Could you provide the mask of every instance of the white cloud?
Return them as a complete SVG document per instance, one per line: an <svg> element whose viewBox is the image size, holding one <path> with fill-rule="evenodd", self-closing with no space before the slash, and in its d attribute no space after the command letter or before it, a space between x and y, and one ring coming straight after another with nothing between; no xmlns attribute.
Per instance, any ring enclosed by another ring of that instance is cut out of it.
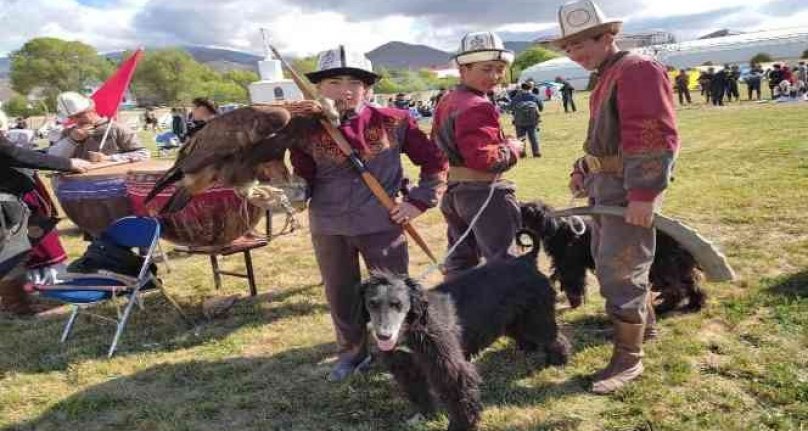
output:
<svg viewBox="0 0 808 431"><path fill-rule="evenodd" d="M366 51L391 40L424 44L453 51L461 34L485 26L506 33L516 34L555 31L553 7L543 2L536 7L525 7L525 0L499 0L496 8L509 11L492 15L473 24L465 18L470 12L462 7L473 3L454 2L436 6L432 0L401 5L400 10L386 0L367 0L374 3L346 3L334 0L193 0L112 0L100 7L85 6L74 0L0 0L0 56L19 48L25 41L38 36L51 36L88 43L103 51L132 48L140 45L153 46L196 44L230 48L257 53L263 52L258 28L268 27L273 40L282 50L298 55L308 55L340 43L351 45ZM637 29L659 28L673 32L682 39L724 27L740 30L791 26L808 21L808 3L801 0L772 0L755 4L733 0L630 0L640 6L622 16ZM348 12L360 10L366 4L368 12L359 19ZM616 6L612 0L604 4L626 13L626 8ZM513 13L513 7L524 7L523 13ZM458 19L444 19L454 13Z"/></svg>
<svg viewBox="0 0 808 431"><path fill-rule="evenodd" d="M45 36L57 37L69 40L78 40L92 45L101 50L110 49L127 48L137 44L137 39L130 25L132 19L144 2L128 0L119 7L108 9L101 9L84 6L73 0L4 0L0 14L0 55L4 55L11 51L19 48L28 40L34 37Z"/></svg>
<svg viewBox="0 0 808 431"><path fill-rule="evenodd" d="M394 40L399 40L410 43L423 42L418 40L419 31L413 18L398 16L393 16L363 23L349 21L342 15L332 12L304 13L299 9L273 20L268 26L272 39L276 41L285 49L297 54L311 54L339 44L347 45L364 52L370 51L385 41Z"/></svg>

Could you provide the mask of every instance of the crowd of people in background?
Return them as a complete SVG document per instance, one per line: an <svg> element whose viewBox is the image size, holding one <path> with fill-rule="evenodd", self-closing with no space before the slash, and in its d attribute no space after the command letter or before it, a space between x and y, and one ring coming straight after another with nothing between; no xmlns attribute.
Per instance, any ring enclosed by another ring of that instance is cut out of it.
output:
<svg viewBox="0 0 808 431"><path fill-rule="evenodd" d="M762 90L763 80L767 81L770 92L770 99L776 101L788 101L804 99L806 95L806 84L808 80L808 72L805 61L800 61L797 66L789 67L787 63L776 63L766 70L759 64L752 64L749 69L742 72L738 65L725 64L722 68L709 67L698 74L698 85L700 92L706 103L723 107L725 103L741 101L740 84L745 82L747 89L747 100L762 100ZM689 70L681 69L676 77L674 86L679 98L679 103L683 105L693 103L689 93L690 81Z"/></svg>
<svg viewBox="0 0 808 431"><path fill-rule="evenodd" d="M681 106L694 104L693 90L697 90L707 105L721 106L741 100L742 84L746 86L746 101L761 101L765 96L763 88L768 85L770 101L785 101L808 100L808 68L805 61L799 61L797 65L791 66L784 62L775 63L765 70L761 64L752 64L747 68L742 68L735 64L684 69L672 72L672 85ZM486 95L499 112L512 115L519 137L530 144L534 156L540 157L539 132L540 117L545 103L549 101L559 101L565 113L577 113L574 95L576 90L570 82L562 76L558 76L551 82L539 82L529 79L521 83L503 87ZM159 150L169 150L180 146L189 139L211 119L220 113L220 107L213 101L202 96L193 100L191 109L180 107L170 108L170 123L165 116L158 118L155 108L149 108L141 115L142 130L155 132ZM427 98L419 98L414 94L399 93L387 99L386 106L408 111L415 120L431 120L438 103L450 91L442 87ZM18 116L7 125L10 130L29 130L29 117ZM36 137L43 138L48 136L40 136L36 130ZM385 105L382 98L380 105Z"/></svg>

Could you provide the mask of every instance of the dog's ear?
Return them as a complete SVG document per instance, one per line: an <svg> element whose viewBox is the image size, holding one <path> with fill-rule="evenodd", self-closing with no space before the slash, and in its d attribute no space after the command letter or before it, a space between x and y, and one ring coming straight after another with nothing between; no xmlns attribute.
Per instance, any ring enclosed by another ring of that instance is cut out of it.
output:
<svg viewBox="0 0 808 431"><path fill-rule="evenodd" d="M427 315L428 301L423 287L414 279L410 277L406 277L404 281L408 288L410 299L410 310L408 318L410 323L419 322L424 322Z"/></svg>
<svg viewBox="0 0 808 431"><path fill-rule="evenodd" d="M372 282L372 278L359 284L358 288L359 302L361 321L364 325L365 324L370 321L370 316L366 306L365 297L370 286Z"/></svg>
<svg viewBox="0 0 808 431"><path fill-rule="evenodd" d="M553 233L558 231L559 227L559 220L555 217L551 217L545 213L543 223L544 221L544 231L549 234Z"/></svg>
<svg viewBox="0 0 808 431"><path fill-rule="evenodd" d="M529 202L520 202L520 210L523 221L523 223L531 221L535 219L537 210L535 203Z"/></svg>

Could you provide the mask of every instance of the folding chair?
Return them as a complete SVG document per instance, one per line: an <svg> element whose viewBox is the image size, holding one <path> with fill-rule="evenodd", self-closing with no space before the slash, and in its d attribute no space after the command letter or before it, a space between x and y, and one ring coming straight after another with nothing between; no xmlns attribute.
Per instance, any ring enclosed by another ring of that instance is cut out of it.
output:
<svg viewBox="0 0 808 431"><path fill-rule="evenodd" d="M66 342L78 315L81 310L109 300L116 301L122 297L127 297L125 309L121 315L120 304L116 302L117 319L113 319L84 311L83 313L115 322L117 327L113 340L108 352L108 358L113 355L135 303L143 309L141 294L150 289L145 288L151 283L158 288L172 306L176 309L183 319L187 320L179 305L168 295L159 279L153 276L149 268L158 247L160 232L160 224L156 219L145 217L126 217L118 220L105 230L101 237L128 249L137 248L143 260L138 276L134 277L108 272L101 272L94 274L64 274L61 282L50 285L35 285L34 287L42 296L55 299L70 304L73 310L64 328L61 338L62 343Z"/></svg>

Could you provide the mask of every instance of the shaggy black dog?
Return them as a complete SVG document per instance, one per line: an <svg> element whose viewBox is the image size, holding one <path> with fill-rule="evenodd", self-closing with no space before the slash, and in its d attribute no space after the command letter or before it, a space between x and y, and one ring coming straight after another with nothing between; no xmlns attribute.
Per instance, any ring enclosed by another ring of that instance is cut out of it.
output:
<svg viewBox="0 0 808 431"><path fill-rule="evenodd" d="M411 400L427 415L434 411L433 392L448 408L450 420L450 430L475 429L481 410L479 399L479 377L468 359L490 345L503 334L514 338L520 349L533 350L543 347L549 364L560 365L567 363L571 348L567 339L559 332L555 317L555 293L546 277L537 270L536 259L540 245L536 240L530 252L516 259L490 263L467 272L426 292L415 280L377 272L362 284L365 308L379 348L385 357L396 380Z"/></svg>
<svg viewBox="0 0 808 431"><path fill-rule="evenodd" d="M553 209L540 201L521 203L522 220L524 227L536 232L540 237L546 253L551 257L553 272L550 279L559 282L561 289L566 295L571 306L575 308L581 304L586 295L586 270L594 270L595 265L590 246L591 242L592 222L587 218L582 218L585 228L582 234L576 233L582 228L569 218L558 218L548 217L548 212ZM659 313L667 312L681 307L684 311L698 311L705 305L706 295L698 283L702 276L694 257L666 233L658 231L655 258L650 271L650 281L652 290L660 293L661 302L655 306L655 311Z"/></svg>
<svg viewBox="0 0 808 431"><path fill-rule="evenodd" d="M375 273L361 285L365 310L373 328L373 333L383 357L398 384L421 413L429 416L435 412L434 393L447 408L450 421L449 431L475 430L482 411L479 390L480 378L474 366L466 359L461 346L461 330L457 323L454 306L449 296L433 291L425 291L415 280L386 273Z"/></svg>

